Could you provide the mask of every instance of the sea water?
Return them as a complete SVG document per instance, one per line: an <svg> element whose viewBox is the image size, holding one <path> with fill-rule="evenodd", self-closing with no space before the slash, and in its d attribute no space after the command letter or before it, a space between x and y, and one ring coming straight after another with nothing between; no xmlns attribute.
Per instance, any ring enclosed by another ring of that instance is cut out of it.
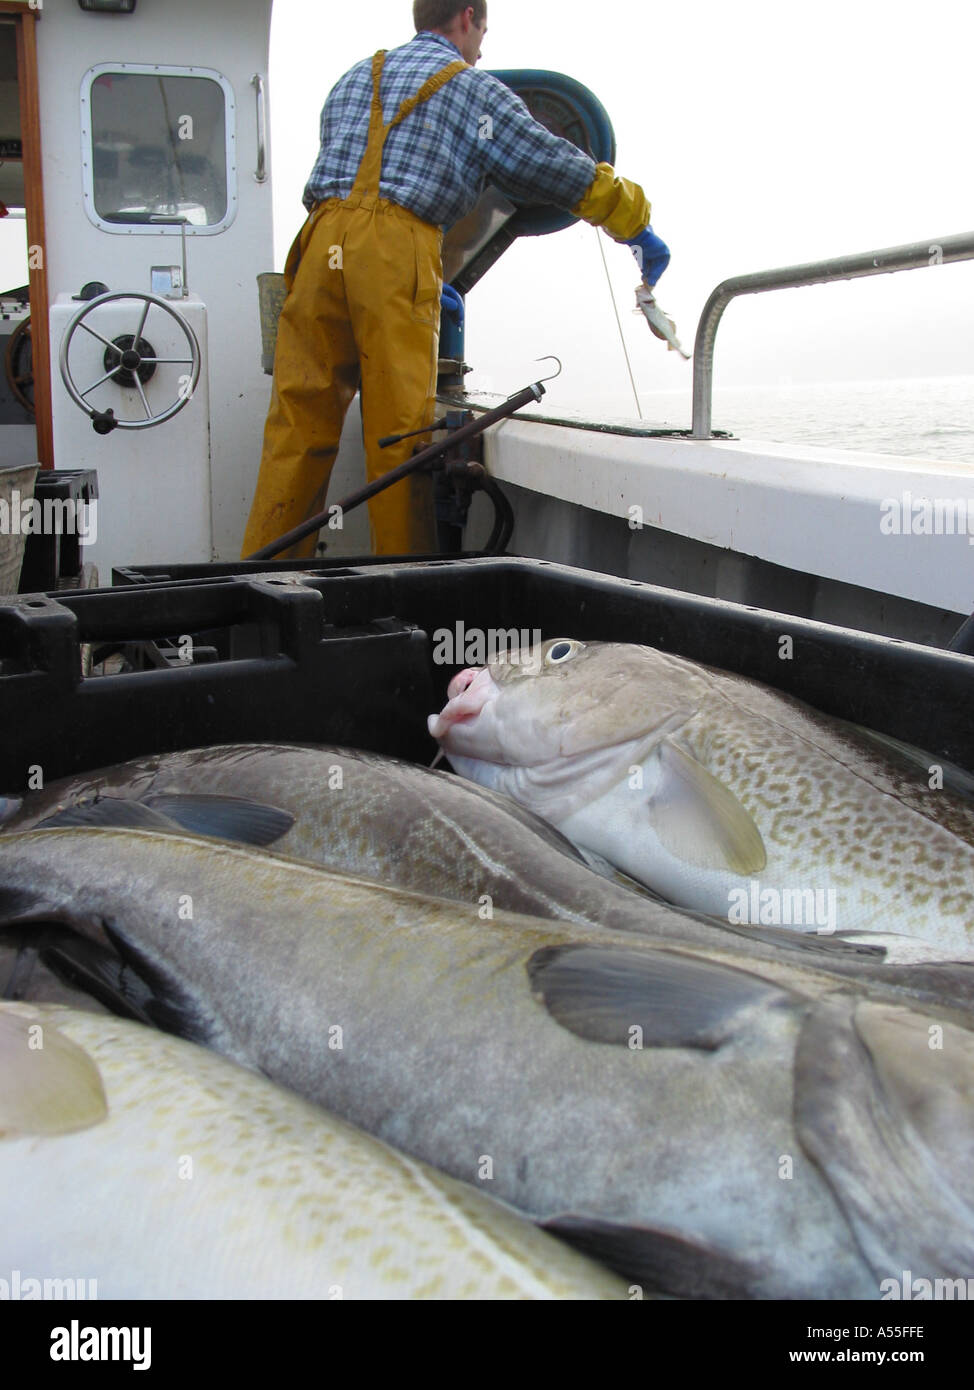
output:
<svg viewBox="0 0 974 1390"><path fill-rule="evenodd" d="M974 375L918 379L813 383L780 383L766 386L714 387L713 427L744 438L785 443L801 443L859 451L948 460L974 467ZM678 428L689 428L692 420L690 389L685 393L640 391L640 406L646 424L665 423ZM635 413L631 394L626 415ZM614 415L624 403L616 399Z"/></svg>

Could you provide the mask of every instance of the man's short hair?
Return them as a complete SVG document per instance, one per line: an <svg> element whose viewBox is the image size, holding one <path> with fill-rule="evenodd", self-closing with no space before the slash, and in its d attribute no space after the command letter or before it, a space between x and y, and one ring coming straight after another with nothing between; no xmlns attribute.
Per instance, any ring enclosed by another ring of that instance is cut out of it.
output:
<svg viewBox="0 0 974 1390"><path fill-rule="evenodd" d="M479 26L485 21L487 8L486 0L465 0L465 3L457 3L457 0L414 0L413 9L414 24L417 32L446 28L456 16L469 7L474 9L474 22Z"/></svg>

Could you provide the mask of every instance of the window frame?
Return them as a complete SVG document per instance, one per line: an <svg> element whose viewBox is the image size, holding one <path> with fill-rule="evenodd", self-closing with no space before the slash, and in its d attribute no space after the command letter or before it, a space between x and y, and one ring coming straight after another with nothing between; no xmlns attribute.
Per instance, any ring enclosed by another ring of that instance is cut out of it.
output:
<svg viewBox="0 0 974 1390"><path fill-rule="evenodd" d="M203 78L217 82L224 92L225 117L227 192L227 210L221 222L205 225L185 224L186 236L217 235L227 230L235 219L238 208L238 191L235 124L236 106L232 87L228 79L217 70L203 67L123 62L103 62L89 68L83 76L81 86L81 129L83 204L89 220L100 230L117 235L165 235L179 237L182 231L181 224L127 224L107 221L100 216L95 205L94 182L94 153L91 104L91 91L96 80L103 74L114 73L168 77Z"/></svg>

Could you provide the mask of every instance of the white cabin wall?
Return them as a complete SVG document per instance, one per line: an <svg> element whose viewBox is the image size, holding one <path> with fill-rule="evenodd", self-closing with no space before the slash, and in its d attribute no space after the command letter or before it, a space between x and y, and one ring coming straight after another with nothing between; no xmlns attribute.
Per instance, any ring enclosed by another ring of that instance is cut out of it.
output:
<svg viewBox="0 0 974 1390"><path fill-rule="evenodd" d="M216 235L188 235L188 285L205 303L208 344L206 370L209 383L213 558L236 559L256 479L271 380L261 372L256 275L273 267L272 184L256 184L257 138L254 73L267 78L271 0L139 0L135 14L119 16L82 12L75 0L44 0L42 21L37 25L47 234L46 260L52 304L61 293L76 294L85 281L102 280L113 290L149 291L149 266L180 262L179 234L140 235L104 232L91 223L82 206L81 85L88 68L107 61L215 68L232 84L236 109L237 214L229 228ZM172 536L133 537L132 563L166 562ZM76 467L65 444L55 457L58 469ZM144 435L137 431L125 436L135 458ZM65 394L55 362L53 388L56 397ZM169 426L162 424L150 432L163 435ZM79 410L79 426L92 429Z"/></svg>

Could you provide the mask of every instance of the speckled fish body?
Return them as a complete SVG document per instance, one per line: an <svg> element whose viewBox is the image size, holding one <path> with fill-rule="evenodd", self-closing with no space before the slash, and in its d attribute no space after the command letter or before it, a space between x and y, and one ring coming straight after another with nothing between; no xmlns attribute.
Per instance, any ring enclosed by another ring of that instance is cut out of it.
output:
<svg viewBox="0 0 974 1390"><path fill-rule="evenodd" d="M128 1022L53 1007L0 1004L0 1258L4 1278L85 1280L82 1297L112 1298L492 1299L627 1298L627 1286L494 1201L407 1157L210 1051Z"/></svg>
<svg viewBox="0 0 974 1390"><path fill-rule="evenodd" d="M806 972L866 976L894 1002L920 1001L967 1011L974 1007L974 967L946 967L907 938L872 933L855 943L748 925L734 927L673 909L595 873L579 860L573 846L548 823L510 800L462 779L377 755L331 747L245 744L153 755L51 784L42 792L28 794L23 810L7 829L20 832L67 811L116 813L120 802L163 808L171 815L182 815L185 800L197 824L219 834L240 828L223 817L223 797L286 810L293 822L270 847L337 872L370 877L393 886L537 916L643 934L668 942L701 945L730 963L744 952L747 964L773 980L799 962ZM90 993L98 984L73 965L67 982L54 934L15 950L0 943L0 996L96 1007ZM211 808L197 799L213 796Z"/></svg>
<svg viewBox="0 0 974 1390"><path fill-rule="evenodd" d="M158 1021L217 1048L414 1156L511 1204L655 1291L691 1296L878 1297L881 1280L907 1268L931 1278L974 1275L972 1116L973 1034L945 1021L943 1049L929 1049L928 1015L876 1002L847 982L830 994L804 994L798 969L790 989L714 962L702 950L668 950L632 936L499 913L484 921L477 909L338 876L270 853L172 834L65 829L6 836L0 846L0 920L26 933L34 922L62 921L85 933L106 935L155 990Z"/></svg>
<svg viewBox="0 0 974 1390"><path fill-rule="evenodd" d="M974 967L952 969L926 957L909 938L874 935L857 943L746 924L734 927L678 911L589 869L571 844L548 823L511 800L461 778L377 755L328 746L236 744L147 756L114 767L51 783L43 792L29 793L19 816L6 828L24 831L66 811L115 811L122 800L180 815L186 801L196 824L218 835L239 828L223 817L223 799L286 811L293 823L270 844L271 851L306 860L328 869L459 902L591 926L634 932L677 944L696 944L731 962L743 953L772 980L798 963L805 969L867 977L889 991L890 1002L931 1001L966 1010L974 1009ZM58 959L55 939L25 946L19 956L0 942L0 995L93 1007L72 985L51 975L44 962Z"/></svg>
<svg viewBox="0 0 974 1390"><path fill-rule="evenodd" d="M937 785L935 770L918 769L857 731L763 686L647 647L557 639L544 644L532 661L525 652L461 674L451 683L449 704L429 722L458 773L506 794L553 822L569 839L604 858L673 902L731 921L822 933L880 931L922 938L959 959L974 957L974 804Z"/></svg>
<svg viewBox="0 0 974 1390"><path fill-rule="evenodd" d="M387 757L342 748L299 745L235 744L153 755L50 783L43 791L27 794L20 812L3 827L9 833L27 830L64 812L105 810L123 800L168 816L181 815L184 801L193 817L191 832L233 839L233 803L250 801L287 812L292 823L268 845L274 852L307 860L338 872L367 877L412 890L471 902L488 893L496 906L527 914L586 920L606 882L585 865L574 846L543 820L510 801L454 776ZM677 918L667 907L646 901L652 915ZM615 886L611 899L631 906L633 896ZM230 819L224 820L222 806L230 805Z"/></svg>

